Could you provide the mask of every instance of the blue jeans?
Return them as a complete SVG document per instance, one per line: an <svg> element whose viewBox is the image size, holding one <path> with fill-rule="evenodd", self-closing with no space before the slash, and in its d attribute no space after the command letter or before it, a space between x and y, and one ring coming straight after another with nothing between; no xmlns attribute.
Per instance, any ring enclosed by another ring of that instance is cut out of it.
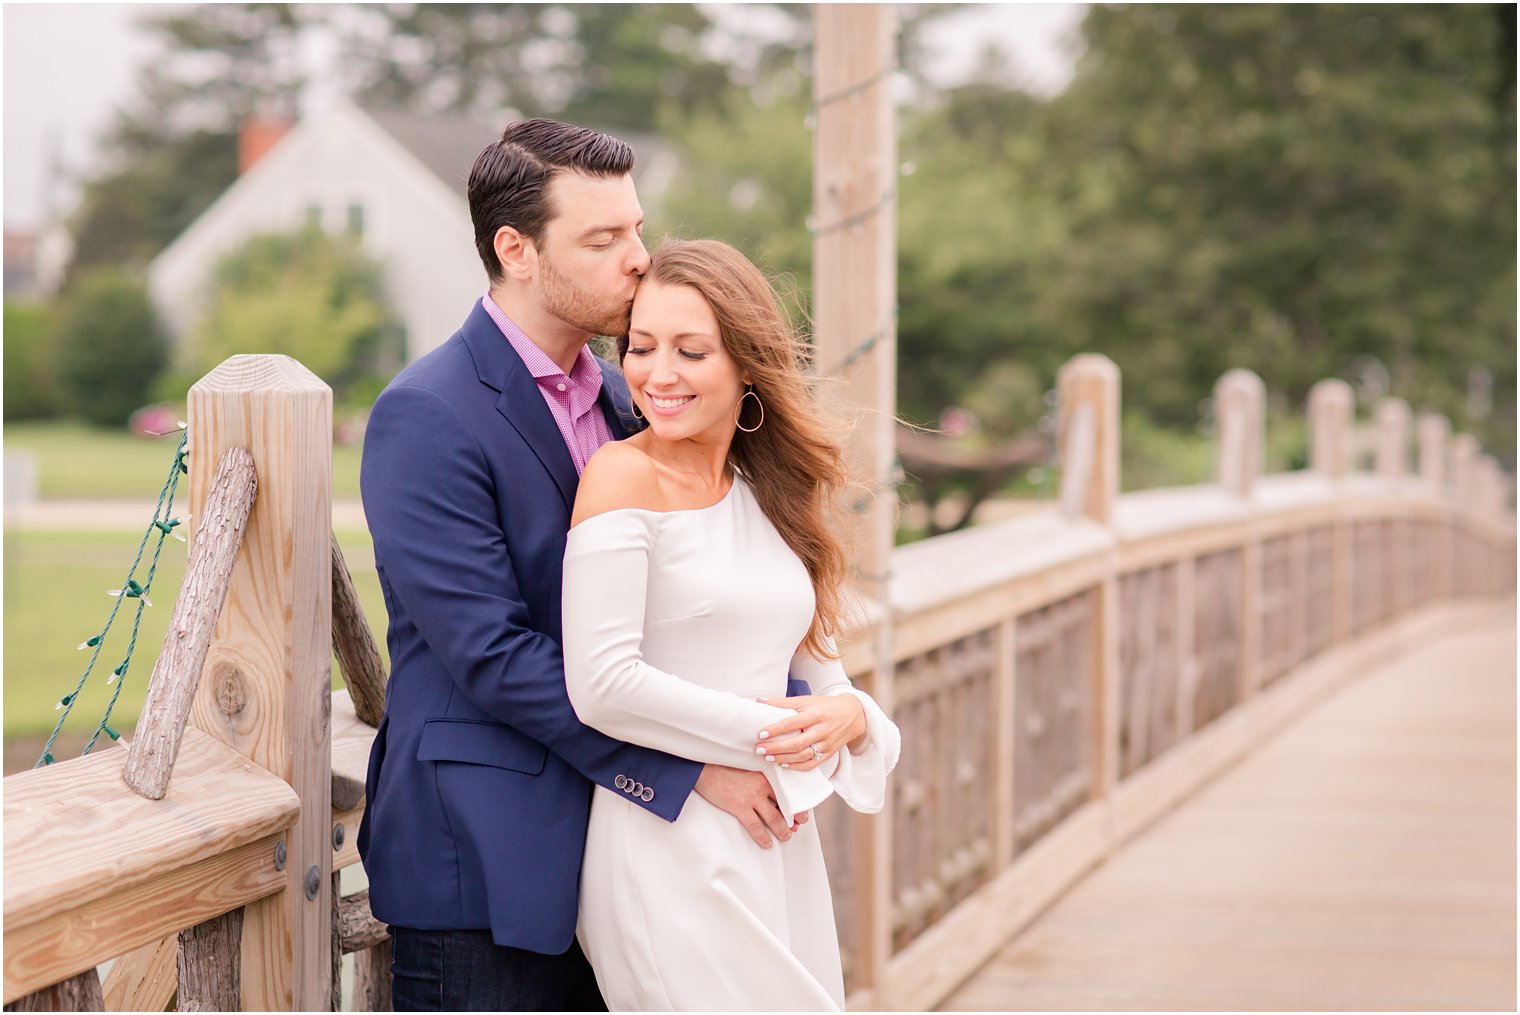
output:
<svg viewBox="0 0 1520 1015"><path fill-rule="evenodd" d="M607 1011L591 968L576 942L562 955L547 955L494 944L489 930L452 930L430 931L391 926L394 1011Z"/></svg>

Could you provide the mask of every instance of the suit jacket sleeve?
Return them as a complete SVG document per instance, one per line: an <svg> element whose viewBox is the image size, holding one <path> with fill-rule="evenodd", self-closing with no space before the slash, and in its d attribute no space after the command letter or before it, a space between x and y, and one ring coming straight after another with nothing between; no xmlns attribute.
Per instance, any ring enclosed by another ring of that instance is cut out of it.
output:
<svg viewBox="0 0 1520 1015"><path fill-rule="evenodd" d="M446 399L430 390L402 385L390 388L376 402L365 437L363 496L366 515L391 591L458 687L477 708L543 744L597 784L612 788L619 773L657 789L651 801L635 801L669 821L678 815L702 768L698 763L617 741L579 722L567 698L560 645L533 626L498 517L496 485L482 447Z"/></svg>

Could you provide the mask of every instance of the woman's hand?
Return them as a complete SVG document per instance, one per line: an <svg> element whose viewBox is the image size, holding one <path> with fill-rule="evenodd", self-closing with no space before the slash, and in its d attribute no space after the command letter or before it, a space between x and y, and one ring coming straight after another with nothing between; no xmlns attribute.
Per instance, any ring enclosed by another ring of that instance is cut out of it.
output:
<svg viewBox="0 0 1520 1015"><path fill-rule="evenodd" d="M856 750L864 745L867 731L864 706L852 693L759 699L762 703L791 710L794 714L758 732L756 753L782 766L807 771L833 759L836 753L847 746Z"/></svg>

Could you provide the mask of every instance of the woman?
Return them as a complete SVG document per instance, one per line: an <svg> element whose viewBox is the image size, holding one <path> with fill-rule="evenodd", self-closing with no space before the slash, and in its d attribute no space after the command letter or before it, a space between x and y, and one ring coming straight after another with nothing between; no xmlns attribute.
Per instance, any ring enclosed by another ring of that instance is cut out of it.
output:
<svg viewBox="0 0 1520 1015"><path fill-rule="evenodd" d="M696 760L765 772L783 815L801 814L835 792L858 811L879 811L900 744L897 729L869 697L851 688L834 649L846 556L827 523L830 498L842 487L844 466L813 410L797 342L764 276L733 248L715 241L668 242L656 252L633 305L629 336L619 346L634 405L650 426L626 441L605 446L589 462L579 487L565 559L564 654L569 696L581 720L614 736ZM582 874L579 935L612 1010L842 1010L843 987L831 899L815 824L799 824L790 841L762 851L730 816L693 794L674 823L666 823L623 798L648 789L636 784L595 793ZM812 684L813 697L784 699L788 671Z"/></svg>

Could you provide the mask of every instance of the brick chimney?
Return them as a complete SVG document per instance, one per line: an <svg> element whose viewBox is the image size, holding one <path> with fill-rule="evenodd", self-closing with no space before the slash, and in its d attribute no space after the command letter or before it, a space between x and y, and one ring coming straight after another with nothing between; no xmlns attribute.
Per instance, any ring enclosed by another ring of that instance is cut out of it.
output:
<svg viewBox="0 0 1520 1015"><path fill-rule="evenodd" d="M238 158L240 175L245 173L283 138L293 125L289 118L267 114L256 114L245 119L239 129Z"/></svg>

